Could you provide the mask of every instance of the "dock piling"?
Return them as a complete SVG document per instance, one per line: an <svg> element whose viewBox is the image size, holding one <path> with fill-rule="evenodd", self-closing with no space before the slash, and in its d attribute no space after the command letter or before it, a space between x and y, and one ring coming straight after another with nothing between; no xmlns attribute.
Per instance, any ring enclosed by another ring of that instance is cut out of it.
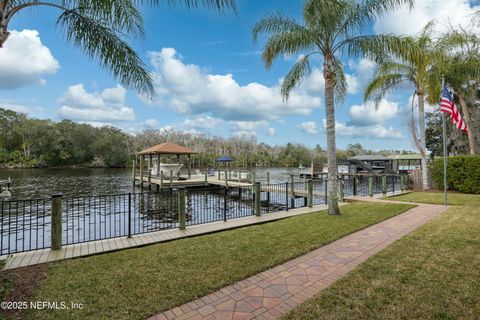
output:
<svg viewBox="0 0 480 320"><path fill-rule="evenodd" d="M307 204L309 208L312 208L313 206L313 181L312 179L308 179L307 182L308 195L307 196Z"/></svg>
<svg viewBox="0 0 480 320"><path fill-rule="evenodd" d="M368 180L369 196L372 197L373 197L373 176L369 176L368 179Z"/></svg>
<svg viewBox="0 0 480 320"><path fill-rule="evenodd" d="M254 186L255 204L255 215L257 216L261 216L261 186L260 182L256 182Z"/></svg>
<svg viewBox="0 0 480 320"><path fill-rule="evenodd" d="M384 196L386 195L387 191L387 177L388 176L384 175L382 177L382 192Z"/></svg>
<svg viewBox="0 0 480 320"><path fill-rule="evenodd" d="M179 189L178 187L178 198L179 218L178 216L179 224L179 229L181 230L185 230L186 228L186 207L185 205L186 203L185 199L186 195L186 190L184 187L180 187Z"/></svg>
<svg viewBox="0 0 480 320"><path fill-rule="evenodd" d="M63 194L57 194L52 196L51 201L52 199L51 214L51 250L60 250L62 246L62 200Z"/></svg>

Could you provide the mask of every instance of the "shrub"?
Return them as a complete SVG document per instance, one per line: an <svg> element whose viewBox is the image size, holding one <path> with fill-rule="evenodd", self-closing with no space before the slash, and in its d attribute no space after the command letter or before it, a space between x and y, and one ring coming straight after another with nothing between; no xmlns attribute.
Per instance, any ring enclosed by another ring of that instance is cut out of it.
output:
<svg viewBox="0 0 480 320"><path fill-rule="evenodd" d="M469 193L480 194L480 156L454 156L448 158L447 167L447 184L449 189L458 191L464 193ZM433 172L433 179L434 183L437 188L442 188L443 184L443 159L438 159L434 161Z"/></svg>

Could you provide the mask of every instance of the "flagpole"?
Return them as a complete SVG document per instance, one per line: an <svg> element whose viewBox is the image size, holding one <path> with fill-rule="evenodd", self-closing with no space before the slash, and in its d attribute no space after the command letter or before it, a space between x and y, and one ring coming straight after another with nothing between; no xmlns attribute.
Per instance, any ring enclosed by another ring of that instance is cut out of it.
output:
<svg viewBox="0 0 480 320"><path fill-rule="evenodd" d="M448 202L447 195L447 149L446 132L446 128L445 113L441 111L442 115L443 133L443 145L444 175L444 204L446 207ZM444 77L442 77L442 91L446 83L445 82Z"/></svg>

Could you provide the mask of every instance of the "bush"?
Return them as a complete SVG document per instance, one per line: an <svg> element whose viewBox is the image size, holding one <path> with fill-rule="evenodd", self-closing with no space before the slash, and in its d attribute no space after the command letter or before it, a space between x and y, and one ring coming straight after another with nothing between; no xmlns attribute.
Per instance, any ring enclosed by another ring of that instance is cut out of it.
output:
<svg viewBox="0 0 480 320"><path fill-rule="evenodd" d="M449 190L455 190L464 193L480 194L480 156L456 156L448 158L447 167L447 183ZM443 184L443 159L438 159L434 161L433 172L433 179L434 183L437 188L442 188Z"/></svg>

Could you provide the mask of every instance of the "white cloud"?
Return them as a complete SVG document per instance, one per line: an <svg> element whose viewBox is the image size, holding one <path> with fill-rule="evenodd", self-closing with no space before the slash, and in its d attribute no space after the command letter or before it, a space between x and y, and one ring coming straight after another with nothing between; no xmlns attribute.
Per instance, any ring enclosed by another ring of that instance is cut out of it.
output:
<svg viewBox="0 0 480 320"><path fill-rule="evenodd" d="M29 113L29 108L23 105L16 104L12 103L4 102L0 102L0 108L8 110L10 110L21 113Z"/></svg>
<svg viewBox="0 0 480 320"><path fill-rule="evenodd" d="M303 85L293 91L288 102L283 101L280 92L280 82L274 86L270 87L254 82L242 86L234 79L232 74L220 75L210 74L196 65L184 64L173 48L164 48L159 52L150 52L151 62L155 69L156 83L156 88L159 98L157 105L166 106L181 114L209 114L213 117L226 120L247 121L256 121L278 119L282 116L292 114L308 115L316 108L320 107L322 101L319 90L312 90L318 79L316 69Z"/></svg>
<svg viewBox="0 0 480 320"><path fill-rule="evenodd" d="M91 93L87 92L82 83L69 87L67 91L59 101L61 105L59 112L60 116L73 120L94 121L98 122L105 121L122 121L135 119L135 114L133 109L125 105L126 89L120 86L107 89L100 93L95 92Z"/></svg>
<svg viewBox="0 0 480 320"><path fill-rule="evenodd" d="M307 122L303 122L298 125L299 128L306 133L313 135L315 135L319 133L318 129L315 122L311 121Z"/></svg>
<svg viewBox="0 0 480 320"><path fill-rule="evenodd" d="M218 129L218 126L223 124L223 121L219 119L214 118L210 116L200 116L193 119L186 119L181 123L180 127L181 127L188 130L188 129L192 129L205 131L214 130Z"/></svg>
<svg viewBox="0 0 480 320"><path fill-rule="evenodd" d="M351 120L351 124L358 126L368 126L378 124L383 124L387 120L394 118L398 114L399 110L399 104L395 102L391 102L383 98L377 106L376 106L374 101L367 101L366 103L359 105L354 105L350 108L349 113Z"/></svg>
<svg viewBox="0 0 480 320"><path fill-rule="evenodd" d="M438 23L439 31L445 30L449 23L453 25L460 25L467 26L473 13L479 9L478 5L471 8L469 0L424 0L420 1L415 1L415 8L411 11L406 7L396 10L380 18L374 25L374 31L377 33L389 33L415 35L429 22L434 19Z"/></svg>
<svg viewBox="0 0 480 320"><path fill-rule="evenodd" d="M46 82L42 77L43 75L56 73L59 68L59 63L52 55L49 49L41 43L38 30L26 30L19 31L12 30L10 36L2 48L0 48L0 89L12 89L21 87L26 85L37 84L42 85Z"/></svg>
<svg viewBox="0 0 480 320"><path fill-rule="evenodd" d="M159 123L156 119L148 119L145 121L145 125L152 128L157 127Z"/></svg>
<svg viewBox="0 0 480 320"><path fill-rule="evenodd" d="M269 136L273 136L277 133L276 132L275 128L270 127L270 128L267 129L267 133Z"/></svg>
<svg viewBox="0 0 480 320"><path fill-rule="evenodd" d="M384 125L378 124L370 126L358 126L346 124L347 123L336 122L335 130L337 136L346 137L353 137L357 139L369 139L373 138L386 139L403 139L402 133L398 130L394 128L390 127L385 127ZM324 127L326 122L324 119Z"/></svg>
<svg viewBox="0 0 480 320"><path fill-rule="evenodd" d="M241 130L252 130L256 129L260 127L264 127L268 125L268 121L263 120L261 121L230 121L230 122L236 129Z"/></svg>
<svg viewBox="0 0 480 320"><path fill-rule="evenodd" d="M345 74L346 81L347 85L347 93L351 94L355 94L359 92L360 90L360 84L358 79L357 76L348 74Z"/></svg>

